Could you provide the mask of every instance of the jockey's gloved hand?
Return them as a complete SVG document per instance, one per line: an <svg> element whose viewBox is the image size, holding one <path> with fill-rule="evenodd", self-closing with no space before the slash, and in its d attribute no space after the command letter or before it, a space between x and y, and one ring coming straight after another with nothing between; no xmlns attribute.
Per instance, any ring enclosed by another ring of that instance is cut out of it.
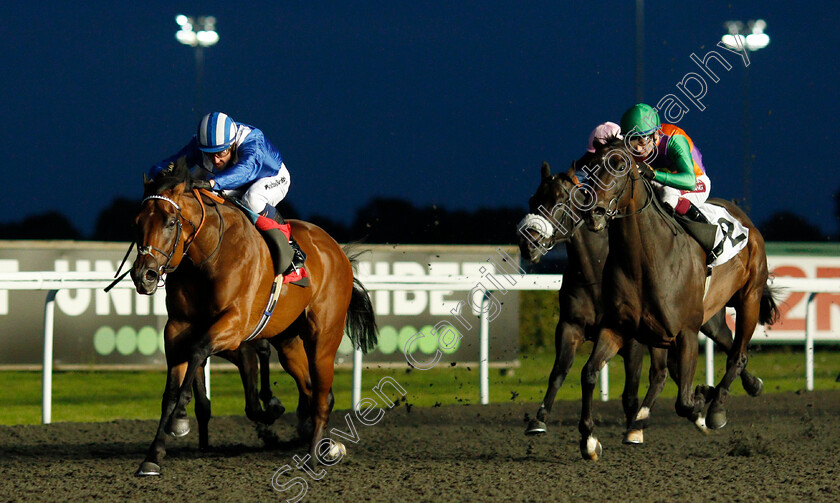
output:
<svg viewBox="0 0 840 503"><path fill-rule="evenodd" d="M648 180L654 180L655 176L655 174L654 170L647 166L642 166L644 167L640 167L640 175L644 178Z"/></svg>
<svg viewBox="0 0 840 503"><path fill-rule="evenodd" d="M192 179L192 188L199 189L205 189L209 190L213 187L212 186L209 180L196 179Z"/></svg>

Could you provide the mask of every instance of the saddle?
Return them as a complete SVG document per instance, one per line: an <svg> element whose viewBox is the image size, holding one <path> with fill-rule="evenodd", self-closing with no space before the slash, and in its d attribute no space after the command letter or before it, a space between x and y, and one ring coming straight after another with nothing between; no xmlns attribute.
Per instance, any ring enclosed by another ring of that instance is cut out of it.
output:
<svg viewBox="0 0 840 503"><path fill-rule="evenodd" d="M235 198L224 198L206 189L200 189L201 193L209 197L218 203L223 204L227 201L231 201L234 205L244 212L255 226L265 241L269 249L274 267L275 275L283 275L283 284L287 283L302 287L306 287L310 285L308 274L305 266L295 267L293 261L295 254L294 250L290 244L291 236L290 224L284 221L279 222L255 213L242 202Z"/></svg>
<svg viewBox="0 0 840 503"><path fill-rule="evenodd" d="M677 214L665 206L654 196L653 203L657 209L674 228L686 232L696 240L708 255L712 249L716 251L716 258L707 268L707 274L711 273L711 268L724 264L728 261L747 245L749 229L730 214L723 205L717 204L717 200L710 199L700 209L704 216L712 223L708 224L698 222Z"/></svg>
<svg viewBox="0 0 840 503"><path fill-rule="evenodd" d="M708 255L715 249L718 229L717 225L698 222L678 214L671 209L667 207L652 193L652 204L656 207L657 211L663 215L667 221L671 223L674 229L680 229L694 238L700 245L704 252ZM707 277L711 272L711 264L707 269Z"/></svg>

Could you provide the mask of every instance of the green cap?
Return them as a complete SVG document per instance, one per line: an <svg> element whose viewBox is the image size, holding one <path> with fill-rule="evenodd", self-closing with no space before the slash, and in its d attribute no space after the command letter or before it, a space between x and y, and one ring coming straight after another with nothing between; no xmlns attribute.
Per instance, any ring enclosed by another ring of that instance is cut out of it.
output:
<svg viewBox="0 0 840 503"><path fill-rule="evenodd" d="M621 119L621 130L626 135L631 134L648 135L659 129L661 124L657 111L649 105L643 103L639 103L627 110L623 115Z"/></svg>

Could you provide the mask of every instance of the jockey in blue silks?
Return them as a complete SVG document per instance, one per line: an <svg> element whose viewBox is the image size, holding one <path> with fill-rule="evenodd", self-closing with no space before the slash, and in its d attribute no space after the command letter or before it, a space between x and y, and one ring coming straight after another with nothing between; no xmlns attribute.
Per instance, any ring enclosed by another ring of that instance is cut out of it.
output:
<svg viewBox="0 0 840 503"><path fill-rule="evenodd" d="M256 221L258 215L272 219L278 223L285 225L285 221L275 207L287 195L290 185L290 175L277 148L270 143L261 130L249 125L235 122L225 113L213 112L204 116L199 123L195 136L177 153L153 166L148 173L149 179L184 157L194 178L206 181L206 187L239 199L253 214L251 219ZM303 265L305 255L293 238L289 236L289 243L294 250L293 267L297 270Z"/></svg>

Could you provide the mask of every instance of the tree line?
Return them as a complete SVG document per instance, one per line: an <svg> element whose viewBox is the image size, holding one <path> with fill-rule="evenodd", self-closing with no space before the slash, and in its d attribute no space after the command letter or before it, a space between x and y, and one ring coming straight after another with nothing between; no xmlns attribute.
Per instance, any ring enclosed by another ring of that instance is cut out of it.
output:
<svg viewBox="0 0 840 503"><path fill-rule="evenodd" d="M358 242L373 244L514 244L518 241L516 226L528 210L524 207L480 208L472 211L448 210L439 206L418 207L404 199L377 197L358 209L351 224L347 225L323 215L311 215L307 220L320 226L341 243ZM87 236L82 234L65 215L55 211L26 217L20 221L0 224L0 239L55 239L129 242L135 239L133 224L140 201L117 197L97 218L94 232ZM840 236L830 236L801 216L789 211L779 211L758 226L766 241L789 241L812 242L840 241ZM277 207L285 218L300 218L299 213L290 205L284 202ZM840 191L835 196L835 217L840 221Z"/></svg>

